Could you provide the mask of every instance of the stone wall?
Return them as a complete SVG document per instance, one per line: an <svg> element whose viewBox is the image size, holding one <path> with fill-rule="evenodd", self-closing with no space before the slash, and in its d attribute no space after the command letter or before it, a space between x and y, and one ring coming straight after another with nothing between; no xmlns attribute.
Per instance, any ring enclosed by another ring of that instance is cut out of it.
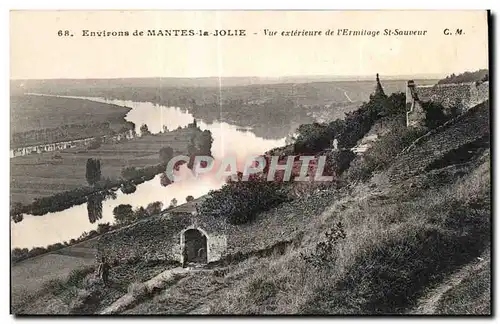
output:
<svg viewBox="0 0 500 324"><path fill-rule="evenodd" d="M207 238L207 252L208 262L213 262L218 260L226 254L227 242L228 239L225 233L225 227L221 226L222 222L206 217L184 213L165 213L114 231L107 233L100 238L98 242L98 251L99 255L103 254L111 261L117 260L123 262L130 259L155 260L165 260L183 262L182 252L184 243L183 240L183 233L189 229L199 229Z"/></svg>
<svg viewBox="0 0 500 324"><path fill-rule="evenodd" d="M153 260L179 260L179 256L175 252L175 246L180 244L180 238L179 233L185 228L191 225L191 220L187 217L178 216L167 218L162 216L154 217L105 234L99 238L97 246L99 255L104 255L111 261L117 260L121 262L132 259Z"/></svg>
<svg viewBox="0 0 500 324"><path fill-rule="evenodd" d="M476 105L489 99L489 82L475 82L456 84L448 84L425 86L420 86L409 80L407 86L406 96L407 110L407 125L411 127L421 127L425 118L425 113L421 107L421 103L429 101L435 102L441 104L445 109L445 113L450 114L455 111L460 114L465 112Z"/></svg>

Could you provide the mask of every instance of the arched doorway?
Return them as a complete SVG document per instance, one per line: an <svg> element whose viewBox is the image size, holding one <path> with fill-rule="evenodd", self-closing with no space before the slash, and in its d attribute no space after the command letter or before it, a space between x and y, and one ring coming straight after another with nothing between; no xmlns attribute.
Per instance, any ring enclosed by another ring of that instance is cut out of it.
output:
<svg viewBox="0 0 500 324"><path fill-rule="evenodd" d="M189 229L183 232L183 240L184 244L183 251L183 259L184 263L194 262L195 263L207 263L207 236L197 229Z"/></svg>

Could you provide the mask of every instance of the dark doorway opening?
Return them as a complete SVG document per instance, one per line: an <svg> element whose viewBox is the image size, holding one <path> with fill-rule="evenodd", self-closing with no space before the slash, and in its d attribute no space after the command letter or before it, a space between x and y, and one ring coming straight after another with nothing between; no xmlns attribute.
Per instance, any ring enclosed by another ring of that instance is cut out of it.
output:
<svg viewBox="0 0 500 324"><path fill-rule="evenodd" d="M207 263L207 237L203 233L196 229L190 229L184 232L184 240L185 244L183 254L184 252L184 262L187 263L191 262L196 263Z"/></svg>

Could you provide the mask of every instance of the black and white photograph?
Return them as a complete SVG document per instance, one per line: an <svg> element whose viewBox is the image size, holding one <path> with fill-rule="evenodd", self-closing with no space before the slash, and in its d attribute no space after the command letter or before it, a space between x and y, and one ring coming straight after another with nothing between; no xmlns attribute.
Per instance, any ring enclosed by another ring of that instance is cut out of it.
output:
<svg viewBox="0 0 500 324"><path fill-rule="evenodd" d="M10 313L16 317L29 315L158 316L312 315L331 316L454 316L459 315L492 316L492 216L490 58L491 13L486 10L176 10L10 10L10 109Z"/></svg>

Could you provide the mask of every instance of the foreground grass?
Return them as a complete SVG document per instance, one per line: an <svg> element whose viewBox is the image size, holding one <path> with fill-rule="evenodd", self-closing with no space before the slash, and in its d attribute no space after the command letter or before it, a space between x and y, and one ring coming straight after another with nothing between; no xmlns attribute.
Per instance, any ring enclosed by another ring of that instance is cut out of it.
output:
<svg viewBox="0 0 500 324"><path fill-rule="evenodd" d="M449 186L429 189L416 196L404 200L381 202L367 198L353 204L341 212L334 212L316 225L319 230L340 221L345 226L347 237L337 245L336 261L315 269L303 261L300 252L310 253L315 244L307 245L284 256L254 265L257 269L254 274L242 279L211 306L210 312L216 314L379 314L402 313L414 306L426 286L440 281L448 274L478 256L489 243L490 225L490 176L488 154L479 165L472 166L473 171Z"/></svg>
<svg viewBox="0 0 500 324"><path fill-rule="evenodd" d="M101 282L95 278L95 265L81 267L72 271L67 278L61 279L54 279L46 281L38 291L27 292L18 296L20 297L13 298L11 312L18 315L29 314L92 314L97 313L125 294L131 289L136 289L134 283L141 282L153 277L166 269L170 265L160 263L154 264L150 264L142 262L137 263L121 264L112 268L110 274L110 283L109 287L103 286Z"/></svg>
<svg viewBox="0 0 500 324"><path fill-rule="evenodd" d="M465 276L457 285L452 287L447 291L443 295L439 301L436 310L437 314L472 315L487 314L491 314L491 286L491 265L490 256L486 255L487 260L482 262L477 269L474 269Z"/></svg>

